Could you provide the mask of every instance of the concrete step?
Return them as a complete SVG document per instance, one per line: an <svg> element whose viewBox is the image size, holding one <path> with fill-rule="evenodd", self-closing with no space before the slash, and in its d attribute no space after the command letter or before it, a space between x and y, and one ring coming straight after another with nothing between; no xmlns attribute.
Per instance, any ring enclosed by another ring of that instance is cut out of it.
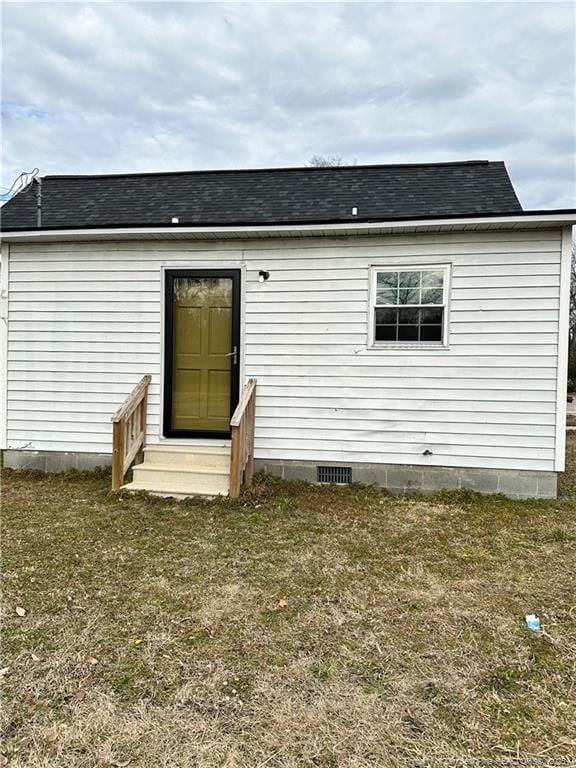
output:
<svg viewBox="0 0 576 768"><path fill-rule="evenodd" d="M210 495L227 494L229 490L229 471L214 467L188 467L180 465L148 464L144 463L133 467L133 488L138 489L162 491L191 495Z"/></svg>
<svg viewBox="0 0 576 768"><path fill-rule="evenodd" d="M130 492L144 491L151 495L167 498L174 498L180 500L192 497L211 498L221 494L195 493L185 492L177 492L172 490L168 490L164 488L141 488L134 485L133 482L122 486L122 489Z"/></svg>
<svg viewBox="0 0 576 768"><path fill-rule="evenodd" d="M147 446L144 451L144 462L133 467L133 482L123 487L127 490L144 490L154 494L179 498L190 496L206 496L227 495L229 491L230 447L222 446L201 446L175 445L171 443Z"/></svg>
<svg viewBox="0 0 576 768"><path fill-rule="evenodd" d="M197 447L162 445L145 447L144 452L144 465L173 465L184 468L217 468L228 473L230 465L230 447Z"/></svg>

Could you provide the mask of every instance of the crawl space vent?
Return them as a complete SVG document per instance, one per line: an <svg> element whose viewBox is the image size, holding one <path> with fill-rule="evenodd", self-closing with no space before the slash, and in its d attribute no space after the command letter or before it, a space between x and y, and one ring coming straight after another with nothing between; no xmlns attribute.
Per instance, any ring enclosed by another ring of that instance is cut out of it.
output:
<svg viewBox="0 0 576 768"><path fill-rule="evenodd" d="M348 484L352 482L352 467L330 466L317 466L317 482L321 483L325 483Z"/></svg>

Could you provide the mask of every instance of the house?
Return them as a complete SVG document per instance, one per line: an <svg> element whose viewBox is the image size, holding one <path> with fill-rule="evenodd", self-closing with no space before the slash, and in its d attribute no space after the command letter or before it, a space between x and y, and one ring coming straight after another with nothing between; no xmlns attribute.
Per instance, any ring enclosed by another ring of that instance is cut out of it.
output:
<svg viewBox="0 0 576 768"><path fill-rule="evenodd" d="M475 162L79 176L47 176L35 181L2 208L1 441L6 466L46 469L89 468L111 462L114 429L120 479L146 439L144 462L135 468L135 486L162 493L227 493L231 459L236 474L259 468L291 479L375 483L397 491L464 487L516 497L555 497L557 473L564 469L568 314L572 210L523 211L503 162ZM118 414L114 427L111 418L136 385L136 391Z"/></svg>

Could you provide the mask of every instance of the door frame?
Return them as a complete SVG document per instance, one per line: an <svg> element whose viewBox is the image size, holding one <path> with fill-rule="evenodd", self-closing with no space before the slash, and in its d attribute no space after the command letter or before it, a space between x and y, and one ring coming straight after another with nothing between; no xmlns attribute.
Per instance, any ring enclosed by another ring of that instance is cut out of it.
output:
<svg viewBox="0 0 576 768"><path fill-rule="evenodd" d="M163 339L164 349L163 394L163 412L162 435L166 438L204 438L225 439L230 438L230 429L223 431L172 429L173 363L173 329L174 279L183 278L216 277L232 279L232 311L231 350L237 348L236 363L233 358L231 363L230 396L230 419L239 400L241 348L241 269L231 268L214 269L210 268L165 268L164 273L164 330Z"/></svg>

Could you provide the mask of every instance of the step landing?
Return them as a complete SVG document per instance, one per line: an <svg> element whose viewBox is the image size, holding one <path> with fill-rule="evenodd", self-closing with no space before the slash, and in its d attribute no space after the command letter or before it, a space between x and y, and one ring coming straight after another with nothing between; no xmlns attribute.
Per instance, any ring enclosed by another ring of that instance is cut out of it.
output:
<svg viewBox="0 0 576 768"><path fill-rule="evenodd" d="M123 486L124 490L133 491L143 490L156 495L180 498L192 496L208 496L227 495L229 491L230 447L191 446L173 445L150 445L144 449L144 462L133 467L133 481Z"/></svg>

